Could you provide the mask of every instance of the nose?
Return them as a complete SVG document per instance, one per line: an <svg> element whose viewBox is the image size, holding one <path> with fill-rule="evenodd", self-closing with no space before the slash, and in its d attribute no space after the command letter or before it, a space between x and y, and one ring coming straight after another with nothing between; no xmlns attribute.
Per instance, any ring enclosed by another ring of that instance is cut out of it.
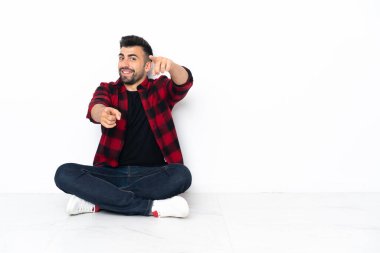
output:
<svg viewBox="0 0 380 253"><path fill-rule="evenodd" d="M119 60L119 68L130 68L130 61L127 59L122 59L124 60Z"/></svg>

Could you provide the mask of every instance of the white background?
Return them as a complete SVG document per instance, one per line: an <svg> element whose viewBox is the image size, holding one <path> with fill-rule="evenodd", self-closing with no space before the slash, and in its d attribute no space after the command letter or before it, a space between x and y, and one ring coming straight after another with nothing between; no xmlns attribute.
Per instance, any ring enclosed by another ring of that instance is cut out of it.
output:
<svg viewBox="0 0 380 253"><path fill-rule="evenodd" d="M0 192L59 192L53 181L55 170L61 163L74 162L91 165L101 130L84 118L94 89L103 81L117 80L117 63L120 38L125 35L134 34L144 37L152 46L155 54L167 57L192 69L195 84L188 95L173 111L186 163L193 173L192 192L275 192L380 191L380 98L380 5L378 1L240 1L40 1L21 0L0 2L0 81L0 113L1 117L0 146L1 161Z"/></svg>

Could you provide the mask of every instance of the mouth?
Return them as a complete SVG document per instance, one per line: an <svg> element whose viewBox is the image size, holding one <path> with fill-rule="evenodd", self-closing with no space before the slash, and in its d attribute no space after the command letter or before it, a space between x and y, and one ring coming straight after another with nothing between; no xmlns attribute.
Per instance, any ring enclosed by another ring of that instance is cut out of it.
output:
<svg viewBox="0 0 380 253"><path fill-rule="evenodd" d="M119 70L121 74L125 75L129 75L134 73L135 72L131 69L126 68L122 68Z"/></svg>

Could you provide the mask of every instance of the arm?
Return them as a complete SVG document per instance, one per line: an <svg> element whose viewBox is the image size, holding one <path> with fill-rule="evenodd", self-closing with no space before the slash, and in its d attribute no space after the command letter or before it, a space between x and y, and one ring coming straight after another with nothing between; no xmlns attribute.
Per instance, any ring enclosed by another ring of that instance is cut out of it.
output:
<svg viewBox="0 0 380 253"><path fill-rule="evenodd" d="M95 91L88 108L87 117L91 122L96 123L100 123L103 127L108 128L112 128L116 126L116 120L120 120L122 114L118 110L111 107L111 102L109 94L110 94L109 89L107 83L101 83L99 87Z"/></svg>
<svg viewBox="0 0 380 253"><path fill-rule="evenodd" d="M182 85L185 84L188 79L188 72L181 66L175 63L174 62L170 70L169 71L171 77L174 83L178 85Z"/></svg>
<svg viewBox="0 0 380 253"><path fill-rule="evenodd" d="M107 107L102 104L95 104L92 109L91 112L91 116L93 120L97 122L103 124L101 125L107 128L112 128L116 126L116 120L120 120L121 116L121 114L118 110L111 107Z"/></svg>

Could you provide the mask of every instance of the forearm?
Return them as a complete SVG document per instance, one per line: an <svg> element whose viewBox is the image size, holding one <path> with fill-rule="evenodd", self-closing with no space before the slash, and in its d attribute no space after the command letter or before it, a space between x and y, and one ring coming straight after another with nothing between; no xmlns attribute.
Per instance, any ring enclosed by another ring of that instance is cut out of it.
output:
<svg viewBox="0 0 380 253"><path fill-rule="evenodd" d="M171 67L169 72L172 80L175 84L180 85L181 85L185 84L188 79L188 72L181 66L173 62L173 64Z"/></svg>
<svg viewBox="0 0 380 253"><path fill-rule="evenodd" d="M101 117L101 116L103 109L107 106L105 106L102 104L98 104L94 105L94 106L91 111L91 116L93 120L99 123L100 123Z"/></svg>

